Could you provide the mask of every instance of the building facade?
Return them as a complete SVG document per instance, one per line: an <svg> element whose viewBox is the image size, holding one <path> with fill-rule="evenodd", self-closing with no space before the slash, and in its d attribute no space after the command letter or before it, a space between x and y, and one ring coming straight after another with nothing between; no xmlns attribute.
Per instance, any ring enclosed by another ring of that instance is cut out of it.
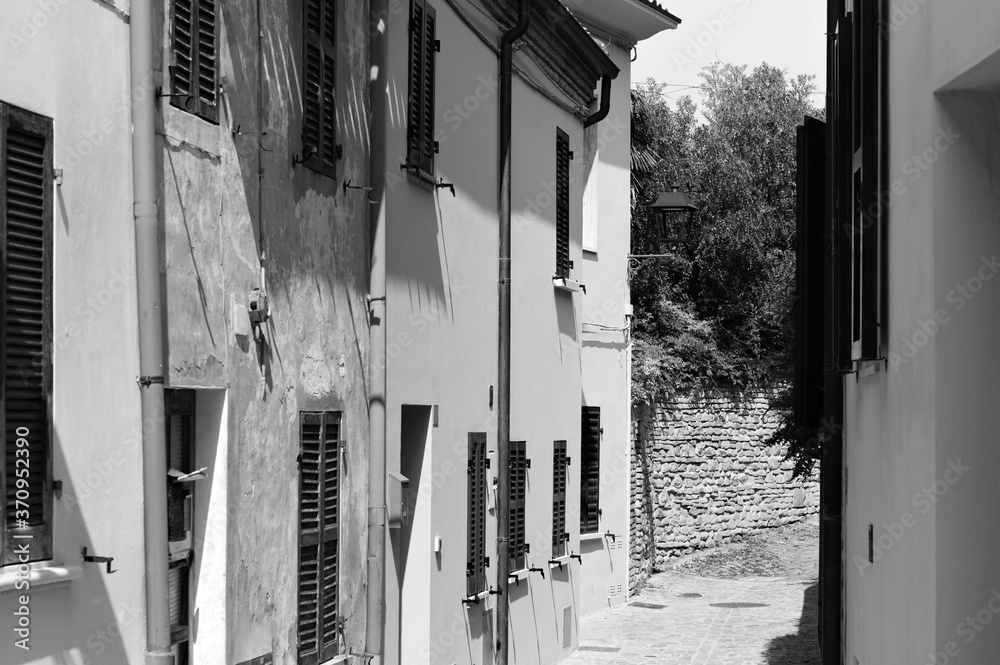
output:
<svg viewBox="0 0 1000 665"><path fill-rule="evenodd" d="M805 407L824 442L822 625L824 663L985 663L997 657L1000 635L993 620L1000 609L1000 580L993 555L1000 533L989 517L997 504L997 458L993 418L998 392L998 360L986 343L1000 316L994 290L1000 211L994 168L998 131L996 96L1000 86L1000 9L994 3L972 0L944 3L869 2L830 1L827 123L807 121L800 146L807 194L804 212L813 270L805 296L823 304L823 347L804 357L824 391L805 390Z"/></svg>

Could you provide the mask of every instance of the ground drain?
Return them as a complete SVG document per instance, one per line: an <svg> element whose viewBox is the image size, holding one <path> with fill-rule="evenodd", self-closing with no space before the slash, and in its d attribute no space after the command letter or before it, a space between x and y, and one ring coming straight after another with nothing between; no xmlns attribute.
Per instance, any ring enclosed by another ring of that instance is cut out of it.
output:
<svg viewBox="0 0 1000 665"><path fill-rule="evenodd" d="M767 604L750 602L726 602L722 603L715 603L711 604L712 607L736 609L745 608L756 608L767 607Z"/></svg>
<svg viewBox="0 0 1000 665"><path fill-rule="evenodd" d="M702 594L691 592L687 592L689 593L684 593L680 594L681 599L682 598L698 598L702 597Z"/></svg>
<svg viewBox="0 0 1000 665"><path fill-rule="evenodd" d="M643 602L640 601L636 602L629 603L629 606L647 609L651 609L656 610L664 609L667 607L665 605Z"/></svg>
<svg viewBox="0 0 1000 665"><path fill-rule="evenodd" d="M580 651L594 652L611 653L616 653L620 651L621 647L599 646L579 646L577 650Z"/></svg>

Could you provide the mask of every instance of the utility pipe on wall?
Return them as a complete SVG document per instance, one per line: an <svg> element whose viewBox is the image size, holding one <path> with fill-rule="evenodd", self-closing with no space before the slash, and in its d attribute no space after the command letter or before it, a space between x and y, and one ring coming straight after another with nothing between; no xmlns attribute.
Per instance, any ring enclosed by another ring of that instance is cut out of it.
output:
<svg viewBox="0 0 1000 665"><path fill-rule="evenodd" d="M609 75L603 75L601 85L601 97L599 109L585 120L583 128L587 128L605 119L609 114L611 106L611 101L612 83L613 77Z"/></svg>
<svg viewBox="0 0 1000 665"><path fill-rule="evenodd" d="M136 269L143 457L146 629L145 665L172 665L168 607L167 467L164 391L164 367L160 286L155 138L155 96L153 92L153 20L151 0L132 0L130 8L130 66L132 133L133 207L135 228Z"/></svg>
<svg viewBox="0 0 1000 665"><path fill-rule="evenodd" d="M365 651L371 665L381 665L384 651L385 599L385 490L387 446L386 431L386 245L384 181L385 163L387 38L385 34L386 26L383 20L370 34L370 134L372 138L369 157L369 183L373 188L372 195L377 202L369 206L371 242L369 296L370 341L369 346L369 414L370 422L367 581L367 607ZM377 17L386 16L385 0L370 0L371 15Z"/></svg>
<svg viewBox="0 0 1000 665"><path fill-rule="evenodd" d="M497 654L496 665L508 665L509 518L510 413L511 327L511 179L512 165L511 146L512 124L512 73L513 45L527 33L530 20L529 0L518 0L518 24L503 35L500 51L500 85L499 108L500 122L499 145L500 172L499 195L499 255L498 388L498 459L497 588L499 592L496 616Z"/></svg>

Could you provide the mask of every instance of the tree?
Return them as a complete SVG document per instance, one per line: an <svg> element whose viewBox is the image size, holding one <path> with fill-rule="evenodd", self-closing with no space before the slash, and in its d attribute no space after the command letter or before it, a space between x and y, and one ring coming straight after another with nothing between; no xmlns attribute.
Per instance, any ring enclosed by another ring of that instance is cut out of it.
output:
<svg viewBox="0 0 1000 665"><path fill-rule="evenodd" d="M667 259L644 262L631 280L635 325L633 398L640 403L662 400L677 390L774 386L790 376L795 262L795 131L805 115L823 115L809 101L815 87L811 76L787 77L783 71L763 63L748 74L745 67L716 62L702 71L703 122L692 99L684 96L673 110L662 96L663 86L652 82L632 95L632 246L634 254L671 254ZM672 184L691 190L699 209L691 218L686 241L664 247L649 205Z"/></svg>

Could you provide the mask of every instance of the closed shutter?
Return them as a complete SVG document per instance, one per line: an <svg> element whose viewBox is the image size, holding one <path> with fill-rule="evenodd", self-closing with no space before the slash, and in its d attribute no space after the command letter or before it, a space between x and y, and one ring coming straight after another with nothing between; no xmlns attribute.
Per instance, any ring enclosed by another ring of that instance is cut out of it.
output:
<svg viewBox="0 0 1000 665"><path fill-rule="evenodd" d="M0 356L0 396L4 442L3 493L5 506L3 564L19 563L17 549L27 543L30 562L52 558L51 529L51 446L48 408L51 388L51 334L52 132L52 120L0 104L0 272L0 337L3 341Z"/></svg>
<svg viewBox="0 0 1000 665"><path fill-rule="evenodd" d="M338 654L339 598L339 507L340 414L331 413L305 413L301 415L300 438L298 618L298 641L299 663L303 665L316 665Z"/></svg>
<svg viewBox="0 0 1000 665"><path fill-rule="evenodd" d="M581 504L580 508L581 522L580 528L582 533L596 533L599 529L600 504L600 464L601 430L600 407L582 407L581 460Z"/></svg>
<svg viewBox="0 0 1000 665"><path fill-rule="evenodd" d="M561 129L557 131L556 156L556 277L568 279L571 266L570 257L570 223L569 206L570 190L569 177L570 155L569 136Z"/></svg>
<svg viewBox="0 0 1000 665"><path fill-rule="evenodd" d="M826 126L822 121L806 116L804 124L797 129L797 188L796 275L796 310L794 408L794 423L800 427L819 427L823 412L825 261L824 243L826 219L825 214L826 179Z"/></svg>
<svg viewBox="0 0 1000 665"><path fill-rule="evenodd" d="M409 55L410 59L407 140L407 164L412 169L433 178L436 147L435 141L434 104L436 36L436 11L424 0L411 0Z"/></svg>
<svg viewBox="0 0 1000 665"><path fill-rule="evenodd" d="M509 500L509 540L508 551L511 571L517 571L525 568L526 540L525 509L527 472L526 443L522 441L516 442L511 441L510 447Z"/></svg>
<svg viewBox="0 0 1000 665"><path fill-rule="evenodd" d="M566 498L567 476L567 441L555 441L553 452L553 488L552 511L552 554L554 558L566 555L568 536L566 529Z"/></svg>
<svg viewBox="0 0 1000 665"><path fill-rule="evenodd" d="M212 122L216 122L218 101L217 68L217 28L218 18L215 0L173 0L172 33L171 94L172 104Z"/></svg>
<svg viewBox="0 0 1000 665"><path fill-rule="evenodd" d="M337 0L305 0L304 17L304 99L302 141L306 167L333 177L336 173L336 162L339 156L336 127L336 62Z"/></svg>
<svg viewBox="0 0 1000 665"><path fill-rule="evenodd" d="M881 215L878 198L880 169L880 96L882 82L880 74L880 3L870 1L860 3L860 65L861 69L860 116L855 122L860 122L859 132L861 139L860 208L856 214L860 224L861 253L855 260L860 264L861 288L860 300L857 305L860 322L861 360L879 359L878 327L879 309L879 242Z"/></svg>
<svg viewBox="0 0 1000 665"><path fill-rule="evenodd" d="M487 439L485 433L469 433L468 489L468 512L467 595L472 596L482 592L486 585L486 511L487 494L486 481L486 455Z"/></svg>

